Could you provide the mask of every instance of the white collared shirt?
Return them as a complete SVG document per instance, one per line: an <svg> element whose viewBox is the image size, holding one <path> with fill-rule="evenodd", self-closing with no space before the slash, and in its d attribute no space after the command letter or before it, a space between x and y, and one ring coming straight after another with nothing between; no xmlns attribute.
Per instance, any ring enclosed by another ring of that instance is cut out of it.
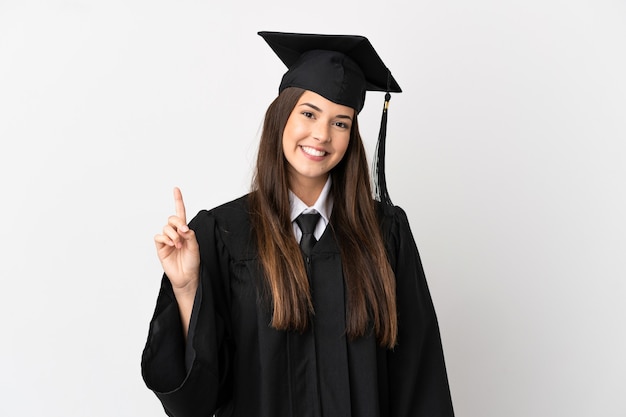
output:
<svg viewBox="0 0 626 417"><path fill-rule="evenodd" d="M297 241L300 241L302 233L295 220L300 214L318 212L321 216L320 220L317 224L314 233L315 238L319 240L327 226L328 225L333 206L333 199L330 193L331 184L332 182L330 174L317 200L313 206L308 206L290 190L289 193L289 198L291 210L290 218L292 223L294 233Z"/></svg>

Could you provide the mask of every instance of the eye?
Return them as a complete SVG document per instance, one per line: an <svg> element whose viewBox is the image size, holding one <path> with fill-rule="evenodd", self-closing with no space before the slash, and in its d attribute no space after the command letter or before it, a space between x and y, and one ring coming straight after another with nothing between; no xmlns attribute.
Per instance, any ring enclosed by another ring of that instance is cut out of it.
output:
<svg viewBox="0 0 626 417"><path fill-rule="evenodd" d="M301 114L306 117L309 118L314 118L314 114L311 112L307 111L303 111Z"/></svg>
<svg viewBox="0 0 626 417"><path fill-rule="evenodd" d="M346 123L338 121L333 123L334 125L342 129L349 129L350 126Z"/></svg>

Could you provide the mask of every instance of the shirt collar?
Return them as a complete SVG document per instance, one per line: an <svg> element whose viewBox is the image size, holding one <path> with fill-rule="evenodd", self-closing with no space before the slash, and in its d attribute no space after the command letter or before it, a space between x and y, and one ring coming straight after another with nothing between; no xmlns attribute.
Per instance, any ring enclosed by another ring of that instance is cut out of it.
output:
<svg viewBox="0 0 626 417"><path fill-rule="evenodd" d="M308 206L289 189L289 198L291 211L290 214L290 218L292 222L303 212L307 213L317 211L321 216L324 221L324 224L328 224L330 216L332 212L333 204L333 199L330 190L332 182L330 174L317 200L312 206Z"/></svg>

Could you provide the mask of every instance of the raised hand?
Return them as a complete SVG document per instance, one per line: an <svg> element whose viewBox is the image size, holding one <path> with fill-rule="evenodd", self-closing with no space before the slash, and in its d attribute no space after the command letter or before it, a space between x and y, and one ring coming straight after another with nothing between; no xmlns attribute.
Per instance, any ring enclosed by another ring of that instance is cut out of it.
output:
<svg viewBox="0 0 626 417"><path fill-rule="evenodd" d="M198 287L200 260L199 249L195 234L187 225L185 207L180 189L176 187L174 191L175 210L176 214L169 217L168 222L163 229L162 234L157 234L154 238L158 256L163 268L171 283L178 299L180 294L185 294L192 297Z"/></svg>

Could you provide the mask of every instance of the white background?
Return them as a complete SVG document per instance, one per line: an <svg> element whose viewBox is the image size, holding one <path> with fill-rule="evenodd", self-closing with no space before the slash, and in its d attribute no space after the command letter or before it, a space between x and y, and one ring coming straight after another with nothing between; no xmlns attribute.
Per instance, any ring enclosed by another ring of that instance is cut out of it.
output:
<svg viewBox="0 0 626 417"><path fill-rule="evenodd" d="M388 133L388 181L392 199L408 212L439 316L454 404L458 417L626 417L626 194L626 3L622 0L428 1L420 0L266 1L0 0L0 191L1 195L0 416L164 416L156 397L142 384L139 362L161 275L152 240L173 210L171 188L181 186L191 215L239 196L248 190L263 113L275 96L284 67L256 31L265 30L366 35L405 91L392 97ZM369 151L373 153L383 96L372 92L359 120Z"/></svg>

